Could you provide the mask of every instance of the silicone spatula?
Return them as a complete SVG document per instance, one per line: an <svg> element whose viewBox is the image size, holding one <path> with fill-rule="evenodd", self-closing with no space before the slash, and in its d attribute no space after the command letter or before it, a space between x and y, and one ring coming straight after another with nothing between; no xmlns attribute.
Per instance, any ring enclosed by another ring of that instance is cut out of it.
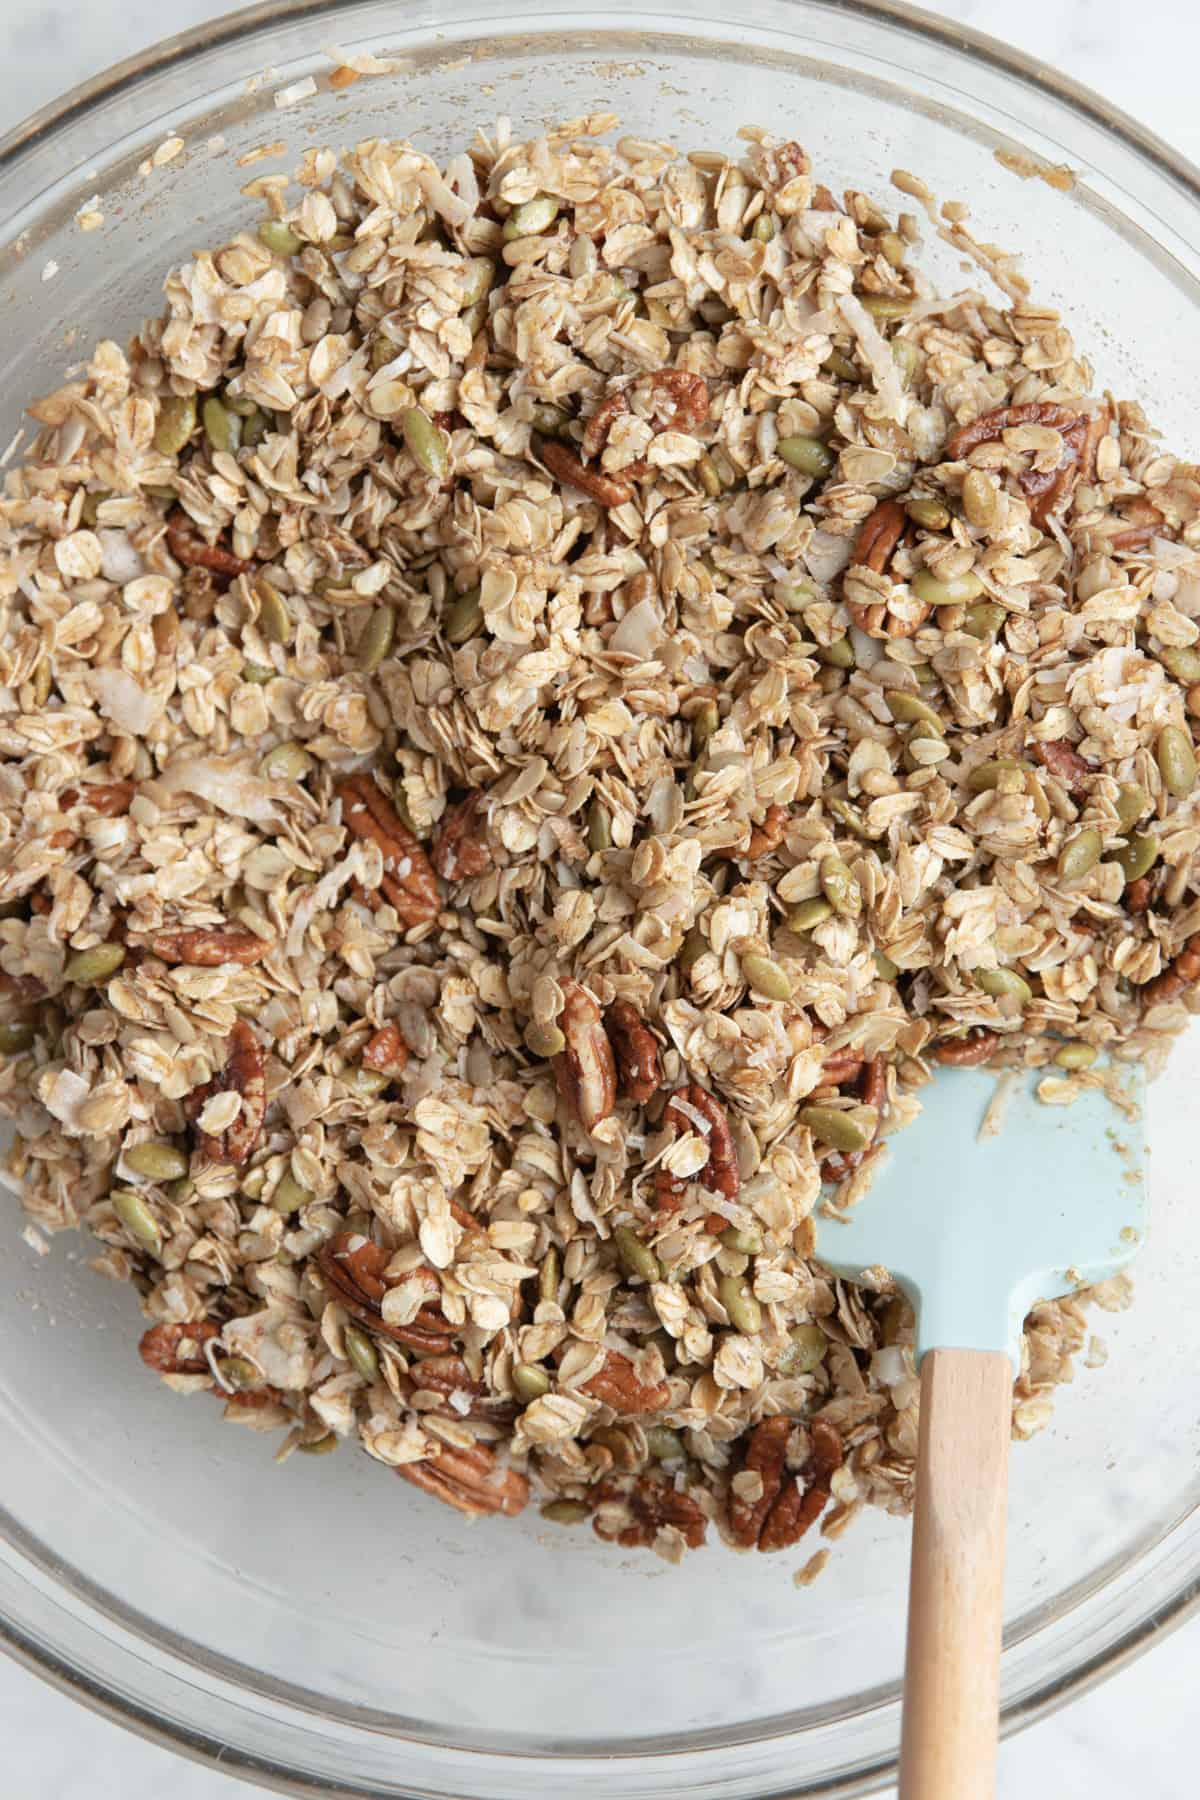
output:
<svg viewBox="0 0 1200 1800"><path fill-rule="evenodd" d="M942 1069L921 1093L923 1112L888 1145L886 1165L846 1220L819 1217L817 1255L833 1272L854 1281L883 1266L915 1308L921 1393L901 1753L900 1800L990 1800L994 1793L998 1718L1007 1468L1014 1374L1019 1370L1021 1323L1031 1306L1111 1276L1132 1258L1144 1237L1146 1217L1144 1083L1139 1067L1120 1066L1121 1109L1099 1089L1085 1090L1071 1106L1045 1105L1035 1095L1040 1082L1058 1070L1016 1073L998 1134L979 1140L980 1123L996 1092L996 1077L980 1069Z"/></svg>

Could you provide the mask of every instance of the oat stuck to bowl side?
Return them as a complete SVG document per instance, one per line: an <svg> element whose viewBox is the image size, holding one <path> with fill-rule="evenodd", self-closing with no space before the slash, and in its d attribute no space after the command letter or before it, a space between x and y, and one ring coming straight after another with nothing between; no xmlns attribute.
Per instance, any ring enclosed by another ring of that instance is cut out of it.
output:
<svg viewBox="0 0 1200 1800"><path fill-rule="evenodd" d="M166 307L123 351L110 341L33 411L40 433L0 501L0 1101L17 1128L11 1162L33 1222L51 1231L82 1223L103 1242L98 1268L136 1285L150 1321L140 1355L174 1389L217 1395L228 1415L314 1454L352 1443L464 1514L542 1513L675 1560L713 1531L740 1548L786 1549L817 1524L832 1539L863 1504L908 1508L917 1431L910 1311L895 1291L848 1289L812 1262L814 1208L852 1205L935 1064L1054 1065L1054 1092L1110 1079L1111 1058L1159 1062L1188 1017L1200 965L1194 720L1200 713L1200 474L1162 449L1138 405L1100 393L1057 314L1034 304L1015 265L900 171L901 212L821 186L802 147L750 129L735 159L619 137L600 114L521 144L504 121L443 168L406 143L306 153L298 203L275 177L257 184L268 216L166 276ZM1013 1404L1018 1435L1038 1429L1086 1336L1085 1295L1034 1309ZM922 232L937 232L978 267L980 287L938 296L917 261Z"/></svg>

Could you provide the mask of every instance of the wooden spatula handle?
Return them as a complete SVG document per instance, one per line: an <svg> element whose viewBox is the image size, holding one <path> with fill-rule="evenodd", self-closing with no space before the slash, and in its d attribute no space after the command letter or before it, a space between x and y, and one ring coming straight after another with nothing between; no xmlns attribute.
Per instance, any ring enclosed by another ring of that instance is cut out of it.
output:
<svg viewBox="0 0 1200 1800"><path fill-rule="evenodd" d="M1007 1354L946 1348L927 1353L921 1365L921 1412L911 1570L899 1800L991 1800L995 1790L1008 1447L1010 1438L1013 1368Z"/></svg>

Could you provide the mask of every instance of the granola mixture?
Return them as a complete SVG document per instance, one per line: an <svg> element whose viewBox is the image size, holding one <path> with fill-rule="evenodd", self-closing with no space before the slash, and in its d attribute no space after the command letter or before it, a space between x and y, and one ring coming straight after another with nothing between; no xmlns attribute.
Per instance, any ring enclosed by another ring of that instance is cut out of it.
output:
<svg viewBox="0 0 1200 1800"><path fill-rule="evenodd" d="M353 1444L462 1513L542 1512L673 1558L713 1533L766 1552L911 1499L917 1403L908 1308L895 1291L845 1288L813 1263L814 1208L854 1203L881 1139L912 1117L931 1062L1046 1064L1049 1098L1102 1078L1097 1055L1159 1059L1189 1016L1200 960L1193 718L1200 714L1200 472L1161 450L1138 405L1098 394L1058 315L1033 303L1015 266L901 171L902 212L815 184L804 148L747 130L738 160L622 138L601 115L519 144L505 121L443 169L406 143L307 153L297 177L252 180L267 216L166 276L166 309L123 351L112 341L32 413L40 432L0 504L0 1097L17 1130L11 1168L38 1225L90 1228L106 1274L134 1282L151 1321L140 1354L176 1390L216 1395L234 1420L287 1433L282 1454ZM1018 1435L1036 1430L1087 1337L1082 1300L1034 1311L1013 1406ZM923 230L941 233L990 286L939 297L913 258Z"/></svg>

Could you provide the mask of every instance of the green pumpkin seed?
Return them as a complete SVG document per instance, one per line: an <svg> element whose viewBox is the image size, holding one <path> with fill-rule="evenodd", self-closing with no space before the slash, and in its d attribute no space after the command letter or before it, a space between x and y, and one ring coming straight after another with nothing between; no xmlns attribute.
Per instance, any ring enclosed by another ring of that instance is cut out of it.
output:
<svg viewBox="0 0 1200 1800"><path fill-rule="evenodd" d="M155 450L164 455L176 455L188 443L196 424L196 401L194 395L180 396L171 394L161 401L153 442Z"/></svg>
<svg viewBox="0 0 1200 1800"><path fill-rule="evenodd" d="M819 598L818 590L813 582L804 578L780 582L775 589L776 596L787 612L793 614L802 613Z"/></svg>
<svg viewBox="0 0 1200 1800"><path fill-rule="evenodd" d="M919 497L906 503L905 511L909 519L920 526L933 531L944 531L950 522L951 513L944 503L934 498Z"/></svg>
<svg viewBox="0 0 1200 1800"><path fill-rule="evenodd" d="M1160 841L1154 833L1135 833L1129 833L1126 844L1113 851L1113 858L1121 868L1128 883L1141 879L1154 866L1160 851Z"/></svg>
<svg viewBox="0 0 1200 1800"><path fill-rule="evenodd" d="M746 1254L733 1251L722 1248L721 1252L717 1260L717 1266L724 1275L743 1276L749 1266L750 1259Z"/></svg>
<svg viewBox="0 0 1200 1800"><path fill-rule="evenodd" d="M588 1504L582 1501L566 1499L557 1499L540 1506L540 1516L549 1522L564 1525L582 1524L590 1515L591 1509Z"/></svg>
<svg viewBox="0 0 1200 1800"><path fill-rule="evenodd" d="M545 1253L539 1269L538 1282L538 1300L553 1302L557 1301L562 1279L561 1255L556 1247L550 1246Z"/></svg>
<svg viewBox="0 0 1200 1800"><path fill-rule="evenodd" d="M881 950L877 949L872 953L878 975L885 981L894 982L900 974L899 966Z"/></svg>
<svg viewBox="0 0 1200 1800"><path fill-rule="evenodd" d="M816 896L802 902L789 913L786 921L788 929L797 934L808 932L832 916L835 910L830 900L822 896Z"/></svg>
<svg viewBox="0 0 1200 1800"><path fill-rule="evenodd" d="M846 863L838 856L826 856L821 863L819 876L823 893L835 912L842 917L857 918L862 912L862 894L860 886Z"/></svg>
<svg viewBox="0 0 1200 1800"><path fill-rule="evenodd" d="M776 223L773 215L764 211L755 219L752 229L753 240L765 243L772 241L776 233Z"/></svg>
<svg viewBox="0 0 1200 1800"><path fill-rule="evenodd" d="M961 628L969 635L980 640L993 637L999 632L1006 616L1004 608L995 602L977 602L967 607Z"/></svg>
<svg viewBox="0 0 1200 1800"><path fill-rule="evenodd" d="M243 420L241 439L243 447L253 448L260 444L274 428L273 421L263 412L256 407Z"/></svg>
<svg viewBox="0 0 1200 1800"><path fill-rule="evenodd" d="M976 793L993 790L999 785L1003 776L1012 772L1022 772L1024 766L1015 759L998 759L977 765L969 773L966 779L966 784L969 790Z"/></svg>
<svg viewBox="0 0 1200 1800"><path fill-rule="evenodd" d="M391 606L381 605L372 610L359 644L359 659L361 668L368 673L374 672L388 655L394 639L396 622L395 612Z"/></svg>
<svg viewBox="0 0 1200 1800"><path fill-rule="evenodd" d="M1159 660L1169 673L1178 680L1188 685L1200 682L1200 651L1193 647L1170 647L1159 651Z"/></svg>
<svg viewBox="0 0 1200 1800"><path fill-rule="evenodd" d="M123 1160L126 1167L135 1173L154 1181L173 1181L187 1175L190 1160L186 1153L173 1144L162 1140L146 1140L124 1151Z"/></svg>
<svg viewBox="0 0 1200 1800"><path fill-rule="evenodd" d="M515 1362L512 1368L512 1380L514 1389L519 1399L528 1404L548 1393L551 1386L551 1379L546 1370L536 1365L523 1362Z"/></svg>
<svg viewBox="0 0 1200 1800"><path fill-rule="evenodd" d="M337 1435L332 1430L315 1439L299 1443L296 1447L299 1452L307 1455L322 1456L330 1453L336 1450L338 1443Z"/></svg>
<svg viewBox="0 0 1200 1800"><path fill-rule="evenodd" d="M923 724L939 737L944 736L944 726L936 710L918 696L899 690L889 690L885 697L889 712L899 724Z"/></svg>
<svg viewBox="0 0 1200 1800"><path fill-rule="evenodd" d="M257 411L257 403L245 395L232 395L226 392L223 399L223 403L228 410L245 420Z"/></svg>
<svg viewBox="0 0 1200 1800"><path fill-rule="evenodd" d="M626 1277L640 1278L648 1283L659 1281L662 1277L661 1265L652 1250L644 1244L632 1227L623 1225L614 1228L613 1241Z"/></svg>
<svg viewBox="0 0 1200 1800"><path fill-rule="evenodd" d="M287 257L297 254L303 247L304 241L288 226L281 221L270 219L260 223L258 227L258 237L267 248L276 254Z"/></svg>
<svg viewBox="0 0 1200 1800"><path fill-rule="evenodd" d="M814 1324L802 1324L793 1328L778 1361L778 1370L781 1375L790 1378L812 1373L824 1359L828 1346L828 1340L820 1327Z"/></svg>
<svg viewBox="0 0 1200 1800"><path fill-rule="evenodd" d="M451 645L461 645L473 637L483 625L483 616L480 599L480 588L475 588L455 598L445 612L442 623L443 634Z"/></svg>
<svg viewBox="0 0 1200 1800"><path fill-rule="evenodd" d="M709 498L717 498L724 489L719 469L708 452L702 452L696 463L697 472L702 488Z"/></svg>
<svg viewBox="0 0 1200 1800"><path fill-rule="evenodd" d="M218 1360L216 1366L223 1381L238 1391L252 1390L263 1385L263 1375L247 1357L229 1356Z"/></svg>
<svg viewBox="0 0 1200 1800"><path fill-rule="evenodd" d="M938 579L928 568L922 568L912 577L911 586L914 596L923 603L934 608L955 605L964 605L977 599L983 591L983 583L973 571L945 580Z"/></svg>
<svg viewBox="0 0 1200 1800"><path fill-rule="evenodd" d="M908 339L899 337L892 340L891 347L893 359L901 379L902 386L906 391L910 386L916 374L920 358L920 354L915 343Z"/></svg>
<svg viewBox="0 0 1200 1800"><path fill-rule="evenodd" d="M720 727L721 717L719 705L716 700L708 699L701 703L691 721L691 742L693 756L698 757L702 754L709 740Z"/></svg>
<svg viewBox="0 0 1200 1800"><path fill-rule="evenodd" d="M0 1055L11 1056L23 1054L31 1048L35 1040L34 1026L20 1021L0 1021Z"/></svg>
<svg viewBox="0 0 1200 1800"><path fill-rule="evenodd" d="M524 1033L524 1042L534 1055L547 1059L562 1053L566 1043L565 1035L556 1024L531 1021L527 1026Z"/></svg>
<svg viewBox="0 0 1200 1800"><path fill-rule="evenodd" d="M679 1432L664 1426L649 1426L644 1428L647 1448L651 1457L657 1461L668 1462L682 1459L686 1453L682 1437Z"/></svg>
<svg viewBox="0 0 1200 1800"><path fill-rule="evenodd" d="M969 523L976 528L986 530L994 524L998 508L998 494L996 486L988 475L981 470L971 469L964 478L962 489L963 508Z"/></svg>
<svg viewBox="0 0 1200 1800"><path fill-rule="evenodd" d="M780 438L776 446L778 455L789 466L810 477L817 478L827 475L834 465L837 458L822 440L809 436L794 435Z"/></svg>
<svg viewBox="0 0 1200 1800"><path fill-rule="evenodd" d="M259 771L267 780L301 781L313 768L313 757L300 745L292 741L286 741L275 746L263 756L259 765Z"/></svg>
<svg viewBox="0 0 1200 1800"><path fill-rule="evenodd" d="M210 396L203 402L202 413L203 428L209 444L214 452L235 453L240 444L241 432L241 419L214 396Z"/></svg>
<svg viewBox="0 0 1200 1800"><path fill-rule="evenodd" d="M1082 1070L1090 1067L1096 1062L1099 1052L1092 1046L1082 1042L1070 1042L1063 1045L1055 1054L1053 1060L1056 1066L1068 1070Z"/></svg>
<svg viewBox="0 0 1200 1800"><path fill-rule="evenodd" d="M1066 882L1077 882L1093 869L1100 860L1103 849L1103 843L1100 833L1093 828L1087 828L1079 833L1061 849L1057 862L1057 872L1060 879Z"/></svg>
<svg viewBox="0 0 1200 1800"><path fill-rule="evenodd" d="M804 1126L821 1142L843 1153L851 1153L866 1149L871 1139L863 1124L851 1113L839 1108L818 1104L813 1104L800 1109L798 1116L800 1124Z"/></svg>
<svg viewBox="0 0 1200 1800"><path fill-rule="evenodd" d="M375 1097L388 1086L392 1078L386 1071L359 1066L345 1071L342 1078L346 1085L359 1096L365 1098Z"/></svg>
<svg viewBox="0 0 1200 1800"><path fill-rule="evenodd" d="M1001 967L993 969L975 969L976 984L988 995L995 998L1014 997L1023 1010L1033 999L1032 991L1027 982L1013 970Z"/></svg>
<svg viewBox="0 0 1200 1800"><path fill-rule="evenodd" d="M425 411L413 405L400 411L399 421L405 444L413 459L424 472L438 481L444 480L449 472L450 462L449 449L445 437Z"/></svg>
<svg viewBox="0 0 1200 1800"><path fill-rule="evenodd" d="M752 1336L760 1333L762 1322L762 1308L742 1276L724 1275L718 1283L718 1295L733 1327L740 1332Z"/></svg>
<svg viewBox="0 0 1200 1800"><path fill-rule="evenodd" d="M609 811L602 801L597 798L593 800L589 808L588 817L587 838L589 851L594 854L608 851L612 846L611 821Z"/></svg>
<svg viewBox="0 0 1200 1800"><path fill-rule="evenodd" d="M775 1001L785 1001L790 997L793 987L792 980L784 969L772 959L757 953L749 953L741 957L741 967L742 973L751 990L762 997Z"/></svg>
<svg viewBox="0 0 1200 1800"><path fill-rule="evenodd" d="M559 200L546 194L539 194L515 208L506 221L503 228L503 238L507 243L529 236L542 234L557 219L560 208Z"/></svg>
<svg viewBox="0 0 1200 1800"><path fill-rule="evenodd" d="M860 378L859 368L853 361L835 348L830 353L821 367L842 380L858 384Z"/></svg>
<svg viewBox="0 0 1200 1800"><path fill-rule="evenodd" d="M110 1203L119 1221L140 1246L155 1256L160 1255L163 1241L160 1228L152 1212L141 1195L132 1189L119 1188L113 1190L109 1196Z"/></svg>
<svg viewBox="0 0 1200 1800"><path fill-rule="evenodd" d="M167 1188L167 1198L173 1205L182 1206L192 1197L195 1189L195 1183L188 1177L184 1177L170 1183Z"/></svg>
<svg viewBox="0 0 1200 1800"><path fill-rule="evenodd" d="M891 266L901 271L906 265L907 246L899 234L892 231L886 231L879 236L878 245L880 251Z"/></svg>
<svg viewBox="0 0 1200 1800"><path fill-rule="evenodd" d="M1178 799L1191 793L1196 781L1196 758L1190 735L1180 727L1168 726L1159 733L1155 754L1167 792Z"/></svg>
<svg viewBox="0 0 1200 1800"><path fill-rule="evenodd" d="M276 672L273 668L267 667L250 662L246 662L242 669L242 680L248 684L255 685L264 685L274 678Z"/></svg>
<svg viewBox="0 0 1200 1800"><path fill-rule="evenodd" d="M270 1204L274 1210L286 1216L293 1214L313 1201L314 1197L313 1193L300 1184L289 1172L285 1172L280 1178L273 1191Z"/></svg>
<svg viewBox="0 0 1200 1800"><path fill-rule="evenodd" d="M379 1377L379 1361L375 1347L368 1334L357 1327L347 1324L343 1331L343 1345L345 1355L361 1378L369 1384L373 1384Z"/></svg>
<svg viewBox="0 0 1200 1800"><path fill-rule="evenodd" d="M533 405L531 421L538 432L548 436L557 436L562 434L569 421L570 416L566 410L550 403L538 401Z"/></svg>
<svg viewBox="0 0 1200 1800"><path fill-rule="evenodd" d="M686 974L693 968L696 963L709 949L709 942L699 927L694 925L685 936L676 960L681 973Z"/></svg>
<svg viewBox="0 0 1200 1800"><path fill-rule="evenodd" d="M1144 788L1136 784L1127 784L1119 788L1116 803L1116 813L1122 827L1126 832L1138 820L1149 804L1149 796Z"/></svg>
<svg viewBox="0 0 1200 1800"><path fill-rule="evenodd" d="M258 604L258 624L264 638L270 643L285 646L291 642L294 626L291 614L281 592L266 577L258 577L254 589Z"/></svg>
<svg viewBox="0 0 1200 1800"><path fill-rule="evenodd" d="M720 1234L722 1245L729 1250L747 1256L753 1256L763 1253L764 1243L762 1232L756 1227L743 1228L730 1226Z"/></svg>
<svg viewBox="0 0 1200 1800"><path fill-rule="evenodd" d="M464 307L473 306L485 299L495 279L496 263L487 257L475 257L468 260L461 269L462 285L462 303Z"/></svg>
<svg viewBox="0 0 1200 1800"><path fill-rule="evenodd" d="M124 946L110 942L106 942L76 953L68 959L62 972L65 982L81 985L93 985L107 980L124 963L126 952Z"/></svg>
<svg viewBox="0 0 1200 1800"><path fill-rule="evenodd" d="M849 636L845 636L826 646L817 649L817 658L824 666L848 670L853 669L856 665L856 658L854 648Z"/></svg>
<svg viewBox="0 0 1200 1800"><path fill-rule="evenodd" d="M878 322L888 322L906 317L911 307L912 301L911 296L897 296L877 294L862 294L858 296L866 312Z"/></svg>

